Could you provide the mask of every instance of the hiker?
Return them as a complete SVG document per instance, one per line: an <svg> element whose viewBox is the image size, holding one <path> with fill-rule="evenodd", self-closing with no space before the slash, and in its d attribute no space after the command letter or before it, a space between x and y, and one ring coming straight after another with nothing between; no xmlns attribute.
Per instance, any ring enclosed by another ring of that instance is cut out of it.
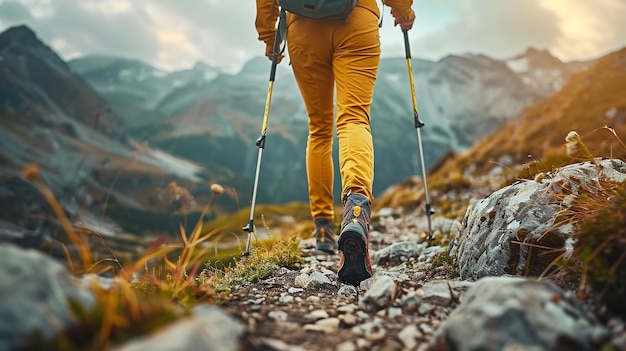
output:
<svg viewBox="0 0 626 351"><path fill-rule="evenodd" d="M340 256L338 280L355 285L372 276L368 247L374 168L373 144L370 128L370 109L380 57L379 24L380 12L376 0L358 0L353 10L344 19L325 19L311 18L287 12L287 29L286 40L292 68L307 110L309 129L306 153L306 165L311 213L314 220L317 249L333 255L338 248ZM274 57L274 44L280 0L257 0L256 26L260 40L266 44L265 54L271 61ZM339 163L342 186L342 200L344 208L338 245L333 228L333 170L332 147L335 121L339 145ZM404 31L411 30L415 16L411 8L412 0L383 0L390 8L396 24ZM337 115L335 120L334 109L334 90L336 86ZM282 60L283 54L276 61Z"/></svg>

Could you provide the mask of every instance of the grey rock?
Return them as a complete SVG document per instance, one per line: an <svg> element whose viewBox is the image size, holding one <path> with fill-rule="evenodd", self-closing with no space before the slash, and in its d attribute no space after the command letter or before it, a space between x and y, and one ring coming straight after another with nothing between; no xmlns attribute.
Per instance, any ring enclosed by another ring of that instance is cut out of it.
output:
<svg viewBox="0 0 626 351"><path fill-rule="evenodd" d="M399 271L398 272L394 271L390 271L376 270L376 276L388 276L394 280L395 282L399 282L406 281L410 280L409 276Z"/></svg>
<svg viewBox="0 0 626 351"><path fill-rule="evenodd" d="M458 235L462 225L459 221L443 217L434 217L432 220L432 226L433 236L439 236L443 235L452 236L456 236Z"/></svg>
<svg viewBox="0 0 626 351"><path fill-rule="evenodd" d="M288 315L286 312L279 310L275 311L273 311L269 312L268 317L271 319L278 321L283 321L287 320L288 316Z"/></svg>
<svg viewBox="0 0 626 351"><path fill-rule="evenodd" d="M486 198L470 205L464 218L458 244L453 248L451 255L455 256L458 264L461 278L475 280L486 276L519 275L527 273L532 276L539 276L556 256L538 255L542 250L535 250L529 256L529 246L520 243L534 243L540 245L546 242L549 247L569 249L573 239L571 233L572 227L566 224L555 228L555 218L557 213L570 205L572 200L585 189L596 187L599 180L620 183L626 179L626 163L620 160L597 159L599 167L590 162L569 165L555 171L539 181L530 181L520 182L498 190Z"/></svg>
<svg viewBox="0 0 626 351"><path fill-rule="evenodd" d="M454 301L459 299L459 295L468 289L474 283L465 281L449 281L446 280L442 281L430 281L425 284L423 288L424 292L419 303L425 303L442 306L450 306Z"/></svg>
<svg viewBox="0 0 626 351"><path fill-rule="evenodd" d="M377 311L386 307L390 304L395 287L395 283L391 277L387 276L375 276L372 280L371 286L359 301L359 306L365 310L370 311Z"/></svg>
<svg viewBox="0 0 626 351"><path fill-rule="evenodd" d="M327 285L331 285L332 284L329 278L324 274L320 272L316 271L314 271L309 275L310 279L310 280L304 287L305 289Z"/></svg>
<svg viewBox="0 0 626 351"><path fill-rule="evenodd" d="M440 327L430 345L429 350L448 351L504 350L514 346L524 350L596 350L597 344L607 333L599 323L584 311L579 303L552 283L513 277L488 277L480 280L468 291L460 305Z"/></svg>
<svg viewBox="0 0 626 351"><path fill-rule="evenodd" d="M225 351L235 350L239 348L239 340L244 331L244 327L218 307L205 305L200 305L195 308L191 317L184 319L155 332L150 335L137 338L132 340L118 348L114 351L139 351L148 350L157 351L190 350Z"/></svg>
<svg viewBox="0 0 626 351"><path fill-rule="evenodd" d="M294 284L294 286L298 288L302 288L306 286L311 280L311 278L308 274L302 273L295 277Z"/></svg>
<svg viewBox="0 0 626 351"><path fill-rule="evenodd" d="M421 333L420 332L415 325L407 325L402 329L398 335L398 337L404 345L406 349L411 350L415 349L417 345L417 339L421 337Z"/></svg>
<svg viewBox="0 0 626 351"><path fill-rule="evenodd" d="M357 350L357 346L352 342L350 341L346 341L342 343L341 342L338 346L337 344L337 351L355 351Z"/></svg>
<svg viewBox="0 0 626 351"><path fill-rule="evenodd" d="M46 338L52 338L64 329L70 327L73 323L73 318L68 307L68 298L71 298L88 308L93 302L93 296L87 290L80 290L80 282L69 273L62 265L39 252L31 249L25 250L10 244L3 244L0 249L0 351L10 350L21 344L25 334L38 330Z"/></svg>
<svg viewBox="0 0 626 351"><path fill-rule="evenodd" d="M337 293L338 296L342 298L352 298L357 296L358 294L357 288L351 285L342 285L339 289Z"/></svg>
<svg viewBox="0 0 626 351"><path fill-rule="evenodd" d="M414 242L399 242L386 247L376 252L372 255L372 264L381 266L388 265L397 265L402 263L413 257L418 257L425 246Z"/></svg>
<svg viewBox="0 0 626 351"><path fill-rule="evenodd" d="M261 340L262 345L271 350L282 351L306 351L306 349L302 347L288 344L280 340L267 338L261 338L260 342Z"/></svg>
<svg viewBox="0 0 626 351"><path fill-rule="evenodd" d="M329 318L329 314L325 310L319 309L317 310L311 311L307 316L306 314L305 318L311 320L315 321L317 320Z"/></svg>
<svg viewBox="0 0 626 351"><path fill-rule="evenodd" d="M378 216L382 218L387 217L398 218L402 215L395 209L387 207L386 207L385 208L381 208L378 212Z"/></svg>

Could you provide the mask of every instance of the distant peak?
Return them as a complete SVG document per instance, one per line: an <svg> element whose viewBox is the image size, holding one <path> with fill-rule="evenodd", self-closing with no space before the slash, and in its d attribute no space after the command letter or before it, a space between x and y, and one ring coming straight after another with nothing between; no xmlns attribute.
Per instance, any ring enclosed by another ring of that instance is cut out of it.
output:
<svg viewBox="0 0 626 351"><path fill-rule="evenodd" d="M546 55L544 54L551 55L549 51L546 49L537 49L533 47L528 47L525 54L528 55L532 55L541 54Z"/></svg>
<svg viewBox="0 0 626 351"><path fill-rule="evenodd" d="M30 44L34 42L41 43L32 29L26 25L20 25L18 26L11 27L6 30L0 34L0 42L8 40L15 40L21 43Z"/></svg>
<svg viewBox="0 0 626 351"><path fill-rule="evenodd" d="M216 67L211 66L201 61L197 61L199 62L196 62L192 69L192 70L201 71L217 72L221 70L220 69Z"/></svg>

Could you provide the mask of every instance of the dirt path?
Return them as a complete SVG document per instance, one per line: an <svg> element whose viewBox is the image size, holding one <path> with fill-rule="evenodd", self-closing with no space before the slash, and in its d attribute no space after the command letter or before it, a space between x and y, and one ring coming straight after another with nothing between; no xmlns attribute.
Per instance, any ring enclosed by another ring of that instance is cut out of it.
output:
<svg viewBox="0 0 626 351"><path fill-rule="evenodd" d="M301 244L305 261L298 270L280 269L270 278L256 283L233 289L230 301L223 307L247 327L247 346L252 350L389 350L424 349L440 322L445 319L456 305L455 299L443 300L444 306L431 305L419 307L412 297L424 295L423 287L426 281L444 279L444 275L428 277L416 267L425 264L414 258L394 267L374 267L375 277L387 275L393 278L395 285L390 299L383 307L369 301L361 289L340 283L336 278L338 255L324 255L312 247L314 242L310 240ZM371 247L381 247L380 242L372 241Z"/></svg>

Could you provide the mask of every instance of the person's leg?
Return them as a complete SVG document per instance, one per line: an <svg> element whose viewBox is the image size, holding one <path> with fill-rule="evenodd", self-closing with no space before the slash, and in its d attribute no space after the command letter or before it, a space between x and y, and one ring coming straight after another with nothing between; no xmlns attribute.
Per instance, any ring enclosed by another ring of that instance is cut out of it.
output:
<svg viewBox="0 0 626 351"><path fill-rule="evenodd" d="M342 190L343 202L347 193L358 193L364 195L371 201L373 200L372 188L374 176L374 157L373 144L370 127L370 110L380 57L380 45L378 31L378 24L376 15L364 8L356 8L349 18L345 26L339 26L335 32L334 41L333 67L337 91L337 132L339 144L339 162L342 181Z"/></svg>
<svg viewBox="0 0 626 351"><path fill-rule="evenodd" d="M309 121L309 132L306 153L306 164L311 212L315 222L318 249L328 252L335 252L336 242L332 224L334 212L333 205L333 165L332 152L334 125L334 80L332 66L332 48L330 44L331 32L327 29L325 34L319 32L325 30L317 20L301 18L290 23L287 39L292 68L306 107Z"/></svg>
<svg viewBox="0 0 626 351"><path fill-rule="evenodd" d="M373 275L368 249L370 214L370 204L373 199L372 189L374 174L374 165L373 144L370 127L370 109L380 57L380 46L378 32L378 19L375 14L363 8L356 8L350 16L346 25L337 28L334 37L334 46L333 65L337 91L337 131L339 142L339 151L343 201L345 205L339 242L340 260L338 274L339 280L355 285Z"/></svg>

